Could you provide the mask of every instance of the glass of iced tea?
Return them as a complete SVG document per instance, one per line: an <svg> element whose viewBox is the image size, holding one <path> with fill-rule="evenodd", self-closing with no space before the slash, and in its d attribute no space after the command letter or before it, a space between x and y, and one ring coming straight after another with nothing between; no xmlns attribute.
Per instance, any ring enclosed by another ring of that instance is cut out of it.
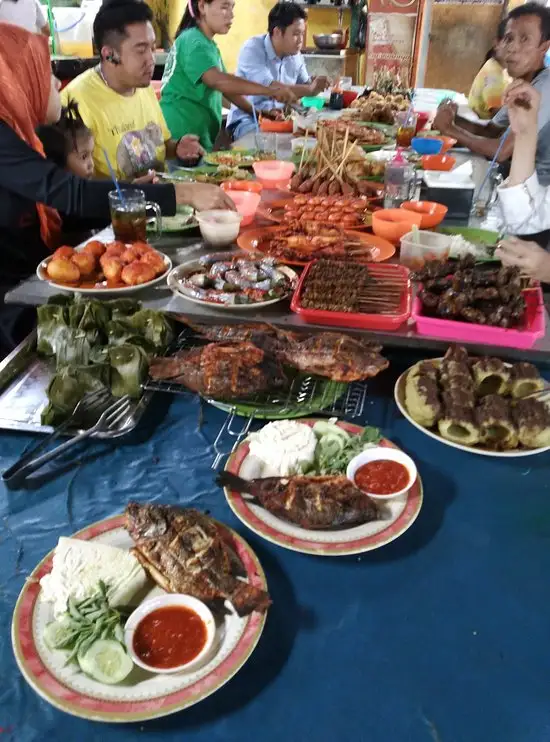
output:
<svg viewBox="0 0 550 742"><path fill-rule="evenodd" d="M125 243L140 242L147 242L147 226L148 220L147 213L148 209L154 212L153 222L154 226L154 239L160 239L162 232L162 217L159 205L153 202L146 201L144 192L138 189L123 189L119 191L110 191L109 196L111 219L115 240Z"/></svg>
<svg viewBox="0 0 550 742"><path fill-rule="evenodd" d="M407 148L411 146L411 142L415 135L418 119L418 115L412 111L400 111L402 112L397 112L395 117L397 126L396 141L397 146Z"/></svg>

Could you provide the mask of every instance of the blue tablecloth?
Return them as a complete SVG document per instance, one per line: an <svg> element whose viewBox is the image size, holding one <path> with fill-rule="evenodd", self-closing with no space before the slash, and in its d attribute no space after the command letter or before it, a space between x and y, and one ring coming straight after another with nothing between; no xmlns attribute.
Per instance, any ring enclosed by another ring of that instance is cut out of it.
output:
<svg viewBox="0 0 550 742"><path fill-rule="evenodd" d="M0 618L3 628L0 649L0 742L74 742L184 739L188 742L481 742L539 742L550 739L550 600L550 454L504 461L464 453L435 442L408 424L396 410L391 393L396 374L413 359L396 356L390 370L372 382L364 420L377 426L415 457L425 486L425 502L417 522L397 541L377 551L354 557L326 558L308 556L281 549L250 533L233 515L212 479L212 444L224 415L191 397L157 396L140 428L115 446L93 442L84 449L79 463L51 480L39 480L34 488L2 492L0 531ZM16 667L8 635L13 608L26 576L62 535L68 535L94 521L122 511L129 498L185 504L205 509L243 534L256 551L266 571L273 602L262 639L246 665L224 688L198 705L171 717L131 726L102 725L70 717L49 706L29 688ZM32 441L31 435L0 434L0 465L4 470Z"/></svg>

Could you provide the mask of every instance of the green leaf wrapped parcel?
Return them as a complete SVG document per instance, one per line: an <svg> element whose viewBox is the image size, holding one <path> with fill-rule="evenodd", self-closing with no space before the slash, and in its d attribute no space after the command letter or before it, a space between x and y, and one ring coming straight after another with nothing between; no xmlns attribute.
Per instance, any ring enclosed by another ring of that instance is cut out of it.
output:
<svg viewBox="0 0 550 742"><path fill-rule="evenodd" d="M58 295L49 299L48 303L38 308L37 351L41 355L55 359L56 372L47 389L48 404L42 413L42 424L57 425L71 414L79 400L86 394L105 387L115 396L129 395L137 399L141 396L143 384L147 376L149 356L163 352L174 338L172 323L162 312L142 309L140 302L127 298L103 301Z"/></svg>

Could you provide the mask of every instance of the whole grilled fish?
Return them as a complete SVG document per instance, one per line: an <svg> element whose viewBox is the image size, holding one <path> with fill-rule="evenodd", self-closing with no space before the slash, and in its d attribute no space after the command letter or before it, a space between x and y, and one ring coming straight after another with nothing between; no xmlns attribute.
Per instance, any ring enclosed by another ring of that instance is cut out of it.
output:
<svg viewBox="0 0 550 742"><path fill-rule="evenodd" d="M309 530L318 530L353 526L378 519L378 508L374 501L361 491L344 476L332 476L316 477L298 476L282 478L274 477L247 481L225 470L218 477L216 481L218 485L243 493L249 493L263 507L274 515Z"/></svg>
<svg viewBox="0 0 550 742"><path fill-rule="evenodd" d="M389 366L389 362L379 354L381 346L336 333L324 332L298 341L285 344L275 354L279 361L287 364L301 371L310 373L329 378L338 382L349 382L363 380L375 376Z"/></svg>
<svg viewBox="0 0 550 742"><path fill-rule="evenodd" d="M151 378L158 380L171 380L203 395L224 400L241 399L253 396L258 393L284 386L287 380L278 361L248 341L240 343L214 343L181 352L171 357L153 359L149 371Z"/></svg>
<svg viewBox="0 0 550 742"><path fill-rule="evenodd" d="M235 574L235 562L237 558L228 544L225 530L212 519L195 510L163 505L149 504L144 505L132 502L126 508L126 529L135 543L132 551L153 580L167 592L188 594L207 603L226 599L230 601L239 615L244 616L254 611L265 612L271 603L268 593L237 578Z"/></svg>

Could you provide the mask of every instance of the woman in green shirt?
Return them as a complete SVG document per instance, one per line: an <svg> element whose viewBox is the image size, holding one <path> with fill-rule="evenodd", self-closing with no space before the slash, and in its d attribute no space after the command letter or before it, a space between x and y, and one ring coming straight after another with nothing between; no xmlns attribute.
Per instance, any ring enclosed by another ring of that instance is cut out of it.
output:
<svg viewBox="0 0 550 742"><path fill-rule="evenodd" d="M168 56L162 82L162 88L160 104L172 137L178 139L187 134L196 134L205 150L211 150L220 131L222 123L222 101L224 97L249 114L253 111L245 95L266 95L283 103L296 102L295 94L286 86L276 82L267 87L227 73L222 60L220 51L214 40L215 34L228 34L233 21L235 0L189 0L188 5L178 31L178 36Z"/></svg>

